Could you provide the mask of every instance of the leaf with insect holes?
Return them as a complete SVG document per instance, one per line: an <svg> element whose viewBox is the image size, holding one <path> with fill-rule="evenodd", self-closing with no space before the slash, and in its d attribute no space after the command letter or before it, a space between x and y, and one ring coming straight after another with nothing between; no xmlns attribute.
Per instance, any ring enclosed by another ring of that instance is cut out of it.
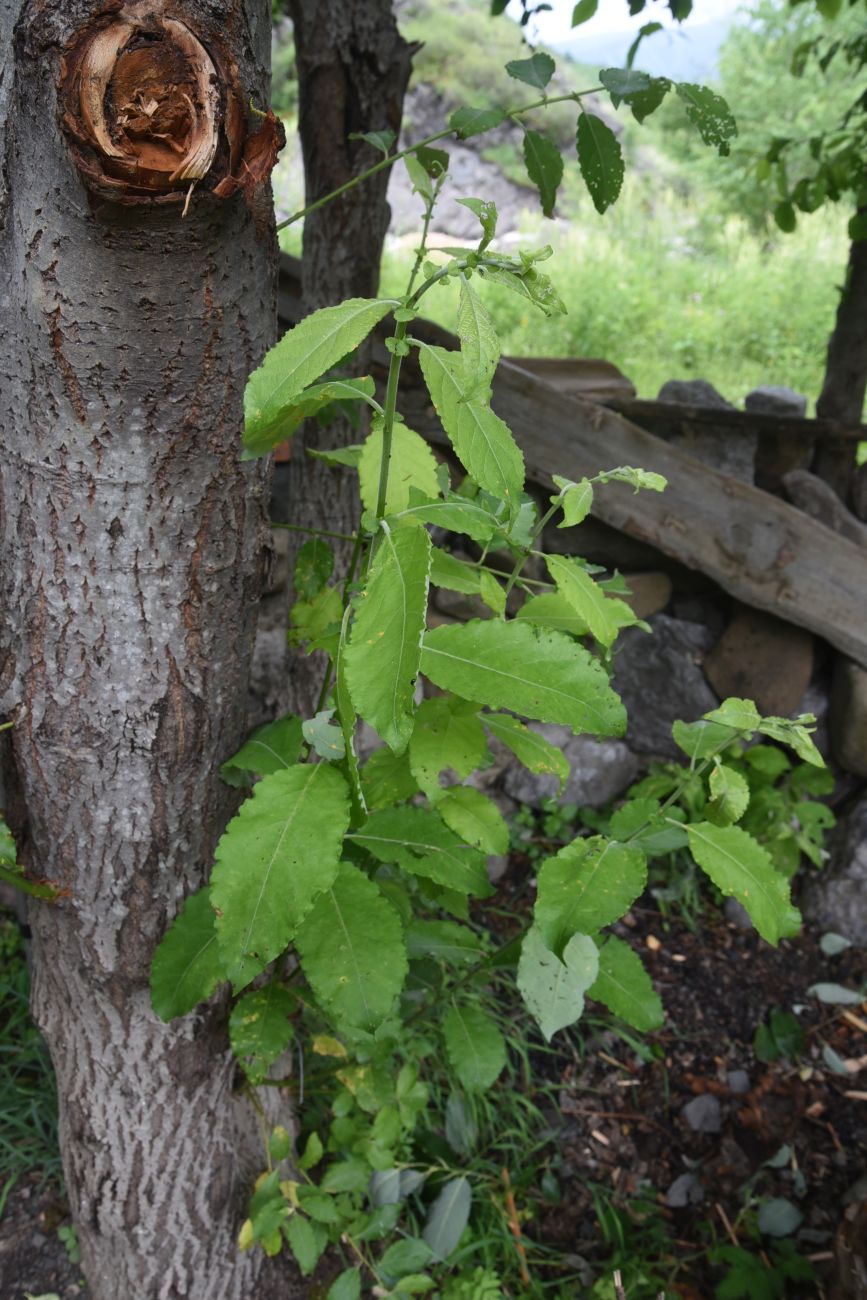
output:
<svg viewBox="0 0 867 1300"><path fill-rule="evenodd" d="M245 425L245 446L249 448L261 444L280 431L286 413L300 393L357 347L387 313L400 305L397 300L352 298L338 305L314 312L285 334L278 344L268 352L262 365L250 375L244 395Z"/></svg>
<svg viewBox="0 0 867 1300"><path fill-rule="evenodd" d="M491 1087L506 1065L506 1046L502 1033L488 1014L478 1005L453 1002L443 1017L443 1034L449 1062L462 1085L470 1092L482 1092Z"/></svg>
<svg viewBox="0 0 867 1300"><path fill-rule="evenodd" d="M421 672L437 686L495 709L510 708L534 720L560 723L570 726L575 734L620 735L625 731L626 716L623 704L611 688L604 667L581 646L565 635L532 627L522 621L471 620L464 624L444 625L426 632L421 657Z"/></svg>
<svg viewBox="0 0 867 1300"><path fill-rule="evenodd" d="M426 498L433 499L439 496L436 459L424 439L400 420L396 420L393 427L385 507L385 515L392 515L406 510L410 503L411 493L414 488ZM383 444L383 421L377 417L372 420L370 434L363 445L358 466L361 499L365 510L374 513L377 507Z"/></svg>
<svg viewBox="0 0 867 1300"><path fill-rule="evenodd" d="M523 939L517 975L518 988L526 1005L548 1042L557 1031L574 1023L581 1017L584 1005L584 995L596 978L599 964L597 948L592 938L585 934L574 934L564 947L562 960L549 949L540 930L533 925Z"/></svg>
<svg viewBox="0 0 867 1300"><path fill-rule="evenodd" d="M611 128L598 116L582 111L578 119L576 141L580 169L595 207L601 215L617 200L622 187L624 175L624 165L619 143Z"/></svg>
<svg viewBox="0 0 867 1300"><path fill-rule="evenodd" d="M295 940L303 969L320 1005L324 1006L338 1028L361 1028L372 1032L387 1018L402 987L407 971L406 945L399 916L372 880L356 867L342 861L335 880L320 895L298 930Z"/></svg>
<svg viewBox="0 0 867 1300"><path fill-rule="evenodd" d="M599 975L588 991L589 997L602 1003L613 1013L641 1032L648 1032L661 1026L664 1019L662 1004L640 959L628 944L614 936L609 936L599 950Z"/></svg>
<svg viewBox="0 0 867 1300"><path fill-rule="evenodd" d="M210 890L211 902L217 915L216 926L221 962L236 988L243 987L286 948L318 895L335 877L344 833L349 823L348 789L342 775L328 763L296 765L263 778L227 828L217 846Z"/></svg>
<svg viewBox="0 0 867 1300"><path fill-rule="evenodd" d="M152 1005L156 1015L165 1021L187 1014L200 1002L209 997L220 983L227 979L220 958L215 927L215 920L209 897L208 888L204 888L189 897L157 948L151 967L150 982Z"/></svg>
<svg viewBox="0 0 867 1300"><path fill-rule="evenodd" d="M559 150L555 144L539 132L527 129L524 136L523 149L524 162L529 178L538 189L543 213L547 217L552 216L558 188L563 176L563 160Z"/></svg>
<svg viewBox="0 0 867 1300"><path fill-rule="evenodd" d="M631 111L637 122L642 123L659 108L672 86L672 82L664 77L654 77L647 88L629 95L628 102Z"/></svg>
<svg viewBox="0 0 867 1300"><path fill-rule="evenodd" d="M717 148L720 155L729 155L731 142L738 134L737 124L725 100L707 87L682 81L676 85L676 92L685 104L687 116L698 131L705 144Z"/></svg>
<svg viewBox="0 0 867 1300"><path fill-rule="evenodd" d="M551 555L545 557L549 572L560 594L572 607L577 616L584 622L600 645L610 649L622 628L633 625L638 621L634 612L624 601L606 595L580 564L567 557Z"/></svg>
<svg viewBox="0 0 867 1300"><path fill-rule="evenodd" d="M695 860L724 895L735 897L742 904L759 933L775 947L780 939L796 933L800 923L800 914L791 904L788 880L774 869L772 860L766 849L741 828L733 825L718 827L706 821L687 826L691 853Z"/></svg>
<svg viewBox="0 0 867 1300"><path fill-rule="evenodd" d="M475 197L466 197L455 201L474 213L482 226L482 235L479 246L479 252L486 248L495 235L498 218L498 209L493 200L487 200Z"/></svg>
<svg viewBox="0 0 867 1300"><path fill-rule="evenodd" d="M513 513L517 510L524 482L524 463L522 454L506 424L493 412L485 399L475 392L479 380L485 381L485 375L465 370L461 355L443 348L422 344L419 350L422 372L434 406L457 455L472 478L495 497L506 502Z"/></svg>
<svg viewBox="0 0 867 1300"><path fill-rule="evenodd" d="M648 90L652 83L652 79L647 73L631 68L607 68L600 71L599 78L602 85L610 92L615 109L629 95Z"/></svg>
<svg viewBox="0 0 867 1300"><path fill-rule="evenodd" d="M221 765L220 773L223 780L228 784L239 787L252 784L254 776L264 776L291 766L297 762L303 745L302 721L297 716L291 714L256 729L236 754Z"/></svg>
<svg viewBox="0 0 867 1300"><path fill-rule="evenodd" d="M413 729L414 691L427 606L430 540L425 529L405 528L394 531L383 529L378 552L367 581L355 604L356 614L346 651L346 679L352 702L359 715L381 736L396 754L406 749Z"/></svg>
<svg viewBox="0 0 867 1300"><path fill-rule="evenodd" d="M554 775L562 788L569 776L569 763L563 752L535 731L510 714L486 713L481 716L484 724L495 738L505 745L515 756L522 765L535 774Z"/></svg>
<svg viewBox="0 0 867 1300"><path fill-rule="evenodd" d="M490 376L496 368L500 354L500 344L490 315L479 297L466 279L461 278L458 313L458 334L461 340L461 353L466 370L473 374Z"/></svg>
<svg viewBox="0 0 867 1300"><path fill-rule="evenodd" d="M571 934L577 932L592 933L621 918L644 890L647 880L645 853L635 846L594 836L576 839L542 863L538 873L537 897L534 908L534 922L551 950L559 954Z"/></svg>
<svg viewBox="0 0 867 1300"><path fill-rule="evenodd" d="M510 61L504 67L509 76L540 91L544 91L554 74L556 65L553 59L546 53L539 51L527 59Z"/></svg>
<svg viewBox="0 0 867 1300"><path fill-rule="evenodd" d="M229 1035L232 1051L252 1083L258 1083L265 1078L271 1066L286 1049L293 1035L293 1030L289 1017L298 1004L288 989L276 984L270 984L242 996L233 1009L229 1021Z"/></svg>
<svg viewBox="0 0 867 1300"><path fill-rule="evenodd" d="M361 827L350 832L348 837L382 862L395 863L411 874L421 876L458 893L486 897L491 895L483 854L464 842L448 828L436 812L426 808L402 806L374 812Z"/></svg>

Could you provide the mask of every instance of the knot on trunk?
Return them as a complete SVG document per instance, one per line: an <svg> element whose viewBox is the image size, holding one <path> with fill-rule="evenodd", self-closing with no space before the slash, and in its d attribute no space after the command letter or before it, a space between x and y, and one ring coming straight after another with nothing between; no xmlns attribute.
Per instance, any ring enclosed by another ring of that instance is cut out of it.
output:
<svg viewBox="0 0 867 1300"><path fill-rule="evenodd" d="M114 4L79 31L63 57L59 90L62 118L76 166L90 190L120 203L139 203L147 200L180 201L193 185L225 198L240 186L248 192L268 179L283 141L282 127L269 111L257 132L248 135L243 93L236 64L218 31L198 32L176 14L167 14L165 0L143 0L122 6Z"/></svg>

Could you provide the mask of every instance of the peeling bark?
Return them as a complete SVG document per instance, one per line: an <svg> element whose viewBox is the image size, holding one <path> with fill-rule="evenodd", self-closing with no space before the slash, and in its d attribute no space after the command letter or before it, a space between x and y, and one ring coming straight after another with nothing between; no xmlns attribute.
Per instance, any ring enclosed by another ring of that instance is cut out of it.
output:
<svg viewBox="0 0 867 1300"><path fill-rule="evenodd" d="M203 882L234 798L216 772L243 737L245 695L264 556L267 471L238 459L244 381L276 334L275 239L239 198L193 204L185 221L178 206L147 197L129 208L87 192L62 131L57 93L62 58L95 11L85 0L6 0L0 20L0 263L5 268L0 310L0 416L6 441L0 469L0 524L3 658L0 708L15 720L9 813L28 872L62 888L58 902L32 904L35 1017L48 1042L58 1078L63 1166L92 1300L256 1300L293 1294L288 1277L264 1284L262 1252L239 1255L235 1239L252 1174L262 1168L261 1140L248 1110L235 1098L221 1002L166 1027L150 1011L147 983L152 952L185 895ZM266 99L268 0L190 0L171 9L192 34L220 28L247 97Z"/></svg>
<svg viewBox="0 0 867 1300"><path fill-rule="evenodd" d="M414 48L399 35L390 0L289 0L294 25L299 96L299 124L308 204L337 188L379 160L381 155L365 142L348 138L353 133L390 128L398 136ZM388 169L306 218L303 239L302 284L305 313L352 296L373 296L377 291L382 250L390 215L386 197ZM298 525L351 533L358 525L357 493L349 475L305 454L307 448L344 446L359 439L358 431L341 419L324 428L309 420L294 436L289 475L289 520ZM313 712L323 677L319 655L293 663L290 706L305 717ZM345 573L350 547L336 543L337 573ZM292 568L303 534L290 535L290 564Z"/></svg>

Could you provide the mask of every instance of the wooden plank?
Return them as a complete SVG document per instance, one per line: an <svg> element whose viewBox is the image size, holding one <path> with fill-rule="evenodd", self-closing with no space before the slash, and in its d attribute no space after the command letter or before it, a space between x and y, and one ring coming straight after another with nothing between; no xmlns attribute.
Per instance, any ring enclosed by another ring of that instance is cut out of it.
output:
<svg viewBox="0 0 867 1300"><path fill-rule="evenodd" d="M629 399L615 394L604 399L603 404L639 424L667 428L674 431L684 426L699 424L707 424L726 429L735 434L771 434L808 441L831 438L849 441L867 439L867 425L845 426L834 420L811 418L799 418L733 409L692 406L678 403L667 403L642 399ZM524 361L516 360L515 364L524 366Z"/></svg>
<svg viewBox="0 0 867 1300"><path fill-rule="evenodd" d="M780 499L704 465L610 410L560 393L518 366L502 361L494 382L493 406L512 429L525 454L529 479L548 486L554 473L577 480L620 465L634 465L663 474L670 484L665 493L633 492L624 484L612 484L597 490L593 513L602 521L657 548L670 557L713 578L725 590L748 605L768 611L817 634L867 668L867 552ZM448 443L423 391L412 356L404 366L408 384L400 404L410 424L434 442ZM412 333L447 345L458 342L443 329L417 320ZM284 281L281 308L293 310L290 286ZM374 349L377 369L388 363L383 344Z"/></svg>

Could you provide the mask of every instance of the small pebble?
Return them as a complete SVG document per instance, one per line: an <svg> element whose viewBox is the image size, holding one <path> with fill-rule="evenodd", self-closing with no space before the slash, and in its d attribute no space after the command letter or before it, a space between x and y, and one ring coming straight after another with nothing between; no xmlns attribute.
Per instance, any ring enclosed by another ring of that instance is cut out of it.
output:
<svg viewBox="0 0 867 1300"><path fill-rule="evenodd" d="M683 1115L687 1123L695 1132L712 1133L720 1133L722 1126L722 1114L720 1102L714 1095L707 1093L696 1096L683 1107Z"/></svg>
<svg viewBox="0 0 867 1300"><path fill-rule="evenodd" d="M727 1081L730 1091L735 1094L747 1094L750 1090L750 1081L749 1076L745 1070L739 1069L727 1072Z"/></svg>
<svg viewBox="0 0 867 1300"><path fill-rule="evenodd" d="M666 1205L670 1208L683 1208L689 1205L700 1203L704 1198L704 1191L694 1173L688 1172L677 1177L666 1192Z"/></svg>

